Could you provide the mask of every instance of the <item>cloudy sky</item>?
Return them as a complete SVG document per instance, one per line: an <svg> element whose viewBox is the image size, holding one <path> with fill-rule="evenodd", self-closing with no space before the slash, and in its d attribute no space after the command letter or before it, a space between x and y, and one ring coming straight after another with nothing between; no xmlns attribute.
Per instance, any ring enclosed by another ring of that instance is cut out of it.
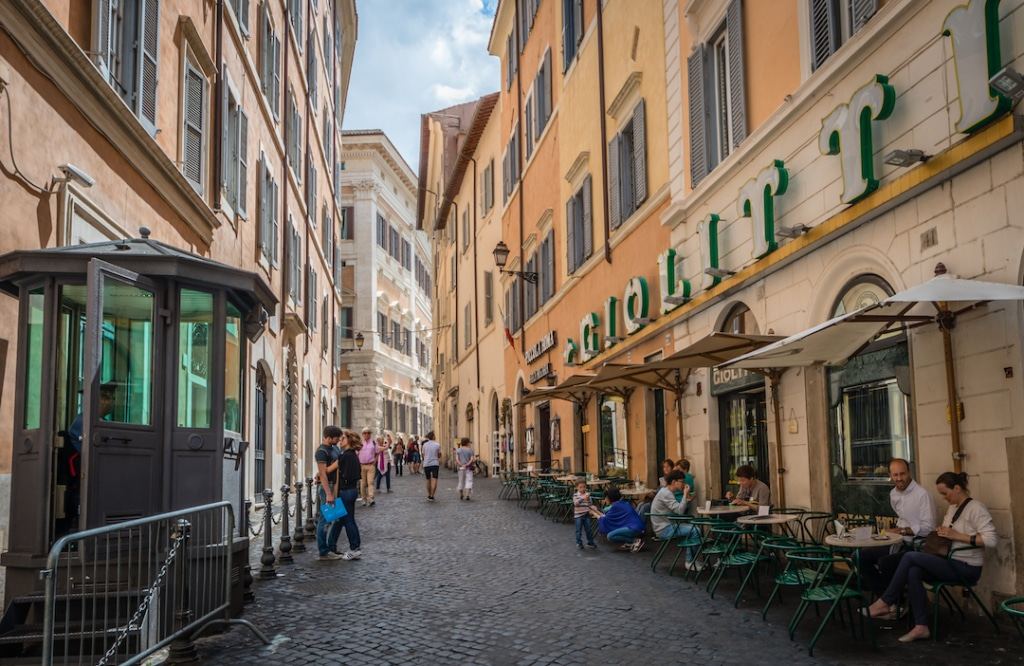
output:
<svg viewBox="0 0 1024 666"><path fill-rule="evenodd" d="M357 0L359 31L344 123L344 129L382 128L415 171L418 163L420 114L467 101L496 90L499 85L499 60L487 54L487 42L497 0Z"/></svg>

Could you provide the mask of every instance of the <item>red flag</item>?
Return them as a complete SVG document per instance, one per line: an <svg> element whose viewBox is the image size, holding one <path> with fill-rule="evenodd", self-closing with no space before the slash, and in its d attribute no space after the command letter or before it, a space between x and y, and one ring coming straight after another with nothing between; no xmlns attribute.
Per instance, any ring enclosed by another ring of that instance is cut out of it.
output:
<svg viewBox="0 0 1024 666"><path fill-rule="evenodd" d="M514 350L515 346L513 335L508 328L509 327L505 327L504 330L506 338L509 344Z"/></svg>

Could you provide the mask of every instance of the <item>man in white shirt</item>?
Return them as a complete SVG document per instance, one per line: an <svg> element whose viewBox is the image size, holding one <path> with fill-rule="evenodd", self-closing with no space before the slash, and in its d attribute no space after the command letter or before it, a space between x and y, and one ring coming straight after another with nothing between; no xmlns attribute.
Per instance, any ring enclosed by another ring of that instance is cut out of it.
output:
<svg viewBox="0 0 1024 666"><path fill-rule="evenodd" d="M911 549L914 537L925 537L934 530L936 526L934 506L929 492L915 482L911 475L908 461L901 458L893 458L889 464L890 478L894 485L890 492L890 503L897 516L896 527L886 531L902 535L904 543L900 546L865 549L861 551L860 560L862 575L871 588L878 593L883 592L894 575L903 553Z"/></svg>

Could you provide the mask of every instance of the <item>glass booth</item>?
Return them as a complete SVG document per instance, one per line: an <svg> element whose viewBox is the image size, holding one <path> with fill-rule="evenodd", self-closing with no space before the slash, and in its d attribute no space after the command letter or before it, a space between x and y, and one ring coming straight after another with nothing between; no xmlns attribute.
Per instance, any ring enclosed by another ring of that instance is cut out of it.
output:
<svg viewBox="0 0 1024 666"><path fill-rule="evenodd" d="M142 238L50 249L11 252L0 257L0 289L19 300L19 340L12 457L9 549L4 555L7 600L39 589L39 571L52 544L64 534L226 499L234 505L239 548L248 547L243 525L245 452L243 390L246 374L246 340L258 340L277 301L267 284L255 274L217 263L149 239L144 228Z"/></svg>

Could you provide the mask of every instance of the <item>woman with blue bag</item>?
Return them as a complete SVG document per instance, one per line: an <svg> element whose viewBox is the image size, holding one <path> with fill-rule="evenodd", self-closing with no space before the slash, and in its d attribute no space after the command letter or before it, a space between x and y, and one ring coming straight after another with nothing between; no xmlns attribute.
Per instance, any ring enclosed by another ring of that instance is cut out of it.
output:
<svg viewBox="0 0 1024 666"><path fill-rule="evenodd" d="M358 487L361 469L357 454L360 445L359 438L352 433L344 433L336 426L326 426L323 432L323 443L318 449L315 455L318 470L320 510L316 533L320 560L328 561L340 559L348 560L357 559L361 556L359 531L354 516L355 502L358 496ZM342 554L337 553L337 543L343 527L349 542L349 550ZM340 451L335 447L339 442L342 446Z"/></svg>

